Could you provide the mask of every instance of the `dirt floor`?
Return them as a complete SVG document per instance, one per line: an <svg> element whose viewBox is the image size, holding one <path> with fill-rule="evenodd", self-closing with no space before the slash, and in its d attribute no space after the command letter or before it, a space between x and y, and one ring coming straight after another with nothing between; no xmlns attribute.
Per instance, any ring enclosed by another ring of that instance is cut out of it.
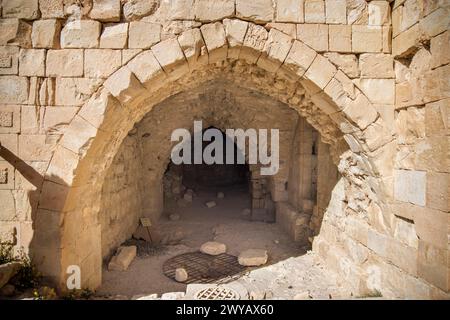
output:
<svg viewBox="0 0 450 320"><path fill-rule="evenodd" d="M149 256L137 256L126 272L118 272L103 270L103 283L97 292L97 296L116 298L131 298L142 295L159 294L174 292L186 291L186 285L177 282L165 276L162 270L163 263L170 258L183 253L197 251L204 242L213 240L227 244L227 254L238 256L241 251L248 249L266 249L269 254L269 261L264 267L246 274L237 281L250 290L272 290L266 298L291 298L301 292L310 291L312 296L323 299L342 296L333 279L314 259L311 254L306 254L305 248L300 248L290 240L277 224L249 221L248 217L242 215L242 210L249 207L249 195L245 192L245 188L224 190L225 199L217 199L216 194L217 190L198 192L194 198L192 205L185 208L170 209L162 216L158 227L165 233L180 231L184 234L183 239L176 245L160 247ZM218 206L208 209L205 205L206 201L215 200ZM168 216L175 213L180 214L180 219L176 221L171 221Z"/></svg>

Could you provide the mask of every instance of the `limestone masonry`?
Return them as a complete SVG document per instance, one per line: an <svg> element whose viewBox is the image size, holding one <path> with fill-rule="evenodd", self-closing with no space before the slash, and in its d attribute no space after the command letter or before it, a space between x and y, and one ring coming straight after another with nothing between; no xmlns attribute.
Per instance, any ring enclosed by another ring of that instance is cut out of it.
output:
<svg viewBox="0 0 450 320"><path fill-rule="evenodd" d="M450 215L449 211L450 175L450 0L106 0L2 0L0 18L0 241L10 241L30 254L45 278L64 291L68 266L80 265L82 287L96 289L102 281L102 265L135 231L142 216L157 222L164 208L164 180L173 144L169 136L175 128L191 128L193 120L204 120L204 127L280 129L280 171L274 176L259 176L259 166L250 166L251 215L275 214L276 222L299 245L312 245L312 249L339 278L360 295L379 293L388 298L450 299ZM118 257L113 268L125 270L136 251L123 246L124 263ZM241 259L261 260L261 252L250 252Z"/></svg>

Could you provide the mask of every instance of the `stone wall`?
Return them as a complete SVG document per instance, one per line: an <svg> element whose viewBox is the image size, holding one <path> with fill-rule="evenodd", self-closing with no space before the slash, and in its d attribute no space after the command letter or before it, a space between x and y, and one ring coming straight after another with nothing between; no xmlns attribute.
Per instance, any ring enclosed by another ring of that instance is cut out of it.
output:
<svg viewBox="0 0 450 320"><path fill-rule="evenodd" d="M129 239L138 226L139 219L142 215L141 182L142 164L139 138L134 134L125 138L109 169L104 182L101 195L101 206L99 214L99 221L101 225L102 257L109 257L124 241Z"/></svg>

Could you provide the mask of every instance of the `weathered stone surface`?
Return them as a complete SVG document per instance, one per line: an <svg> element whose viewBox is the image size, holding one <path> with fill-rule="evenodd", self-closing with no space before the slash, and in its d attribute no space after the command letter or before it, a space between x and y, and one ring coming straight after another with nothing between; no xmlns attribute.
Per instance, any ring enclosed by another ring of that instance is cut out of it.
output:
<svg viewBox="0 0 450 320"><path fill-rule="evenodd" d="M248 23L244 21L232 19L225 19L223 22L225 29L227 41L229 46L228 55L229 59L237 59L240 53L248 27Z"/></svg>
<svg viewBox="0 0 450 320"><path fill-rule="evenodd" d="M207 242L201 245L200 250L201 252L206 254L216 256L214 255L219 255L225 253L226 253L227 248L225 244L211 241L212 242Z"/></svg>
<svg viewBox="0 0 450 320"><path fill-rule="evenodd" d="M352 25L352 51L357 53L370 52L381 52L383 48L382 38L382 28L375 26L370 26Z"/></svg>
<svg viewBox="0 0 450 320"><path fill-rule="evenodd" d="M319 52L324 52L328 50L328 25L322 24L298 24L297 27L297 39L300 40L313 49Z"/></svg>
<svg viewBox="0 0 450 320"><path fill-rule="evenodd" d="M308 23L325 23L325 1L323 0L305 0L305 6L304 10L305 14L305 22Z"/></svg>
<svg viewBox="0 0 450 320"><path fill-rule="evenodd" d="M272 20L274 15L274 9L272 5L272 0L256 0L251 2L244 0L236 0L236 15L240 18L242 18L256 22L268 22Z"/></svg>
<svg viewBox="0 0 450 320"><path fill-rule="evenodd" d="M172 1L169 12L169 15L170 19L177 20L193 20L195 17L195 13L192 9L194 5L194 0L178 0L176 1Z"/></svg>
<svg viewBox="0 0 450 320"><path fill-rule="evenodd" d="M188 275L187 271L183 268L177 268L175 271L175 280L178 282L186 282L188 279Z"/></svg>
<svg viewBox="0 0 450 320"><path fill-rule="evenodd" d="M227 55L227 42L224 27L220 22L203 25L200 29L208 51L209 59L210 64L226 59Z"/></svg>
<svg viewBox="0 0 450 320"><path fill-rule="evenodd" d="M0 288L1 288L6 284L7 284L10 279L18 272L21 266L22 265L18 262L12 262L0 265Z"/></svg>
<svg viewBox="0 0 450 320"><path fill-rule="evenodd" d="M101 83L101 79L77 78L56 78L56 87L55 104L64 106L79 106L86 102L95 90L99 87Z"/></svg>
<svg viewBox="0 0 450 320"><path fill-rule="evenodd" d="M115 24L105 25L102 33L100 39L100 48L122 49L126 47L128 38L128 23L121 23L119 24Z"/></svg>
<svg viewBox="0 0 450 320"><path fill-rule="evenodd" d="M45 50L41 49L21 49L19 57L19 76L38 76L42 77L45 76Z"/></svg>
<svg viewBox="0 0 450 320"><path fill-rule="evenodd" d="M280 22L299 23L304 22L304 0L277 0L276 22Z"/></svg>
<svg viewBox="0 0 450 320"><path fill-rule="evenodd" d="M107 22L115 22L120 21L121 7L120 0L93 0L93 5L91 10L89 14L90 18L100 21Z"/></svg>
<svg viewBox="0 0 450 320"><path fill-rule="evenodd" d="M390 15L390 9L391 11L390 5L388 1L371 1L368 5L369 21L369 25L375 26L379 26L389 24L391 20Z"/></svg>
<svg viewBox="0 0 450 320"><path fill-rule="evenodd" d="M210 201L205 203L206 207L211 208L216 207L217 203L214 201Z"/></svg>
<svg viewBox="0 0 450 320"><path fill-rule="evenodd" d="M19 48L14 46L2 46L4 47L0 47L0 75L17 75L18 73L18 64L19 52Z"/></svg>
<svg viewBox="0 0 450 320"><path fill-rule="evenodd" d="M306 71L310 66L316 56L316 52L301 42L299 41L294 41L291 49L282 67L278 72L295 81L297 79L303 76Z"/></svg>
<svg viewBox="0 0 450 320"><path fill-rule="evenodd" d="M382 54L360 54L359 65L361 72L361 77L366 78L395 78L394 67L394 63L392 55Z"/></svg>
<svg viewBox="0 0 450 320"><path fill-rule="evenodd" d="M394 193L395 199L400 201L407 202L421 206L425 206L426 202L426 172L419 171L396 170L394 180Z"/></svg>
<svg viewBox="0 0 450 320"><path fill-rule="evenodd" d="M157 90L164 84L164 80L167 78L159 63L156 59L152 51L146 51L141 53L128 64L128 68L135 74L137 78L144 86L150 90Z"/></svg>
<svg viewBox="0 0 450 320"><path fill-rule="evenodd" d="M355 78L359 77L360 74L358 66L358 60L355 55L350 54L328 53L327 53L323 55L328 59L340 69L346 75L350 78Z"/></svg>
<svg viewBox="0 0 450 320"><path fill-rule="evenodd" d="M329 51L346 52L352 52L352 45L351 43L352 39L352 35L351 26L345 25L329 25Z"/></svg>
<svg viewBox="0 0 450 320"><path fill-rule="evenodd" d="M395 81L392 79L364 79L366 78L356 81L356 85L360 88L373 104L394 104L395 100Z"/></svg>
<svg viewBox="0 0 450 320"><path fill-rule="evenodd" d="M2 7L3 17L8 18L30 19L35 19L39 18L39 13L38 0L3 0Z"/></svg>
<svg viewBox="0 0 450 320"><path fill-rule="evenodd" d="M13 18L8 19L0 19L0 28L2 29L2 33L0 36L0 45L5 45L7 44L20 46L23 48L27 48L31 47L31 36L32 28L31 24L19 19Z"/></svg>
<svg viewBox="0 0 450 320"><path fill-rule="evenodd" d="M442 65L448 64L450 62L450 58L448 54L450 51L450 32L447 31L431 39L431 42L430 46L432 58L431 59L431 67L436 68Z"/></svg>
<svg viewBox="0 0 450 320"><path fill-rule="evenodd" d="M54 48L59 48L59 38L60 34L61 26L58 20L38 20L33 23L32 36L31 34L33 47L38 48L45 48L49 49Z"/></svg>
<svg viewBox="0 0 450 320"><path fill-rule="evenodd" d="M111 271L126 271L133 260L136 256L137 249L136 246L123 246L118 248L118 250L116 254L111 260L108 265L108 269Z"/></svg>
<svg viewBox="0 0 450 320"><path fill-rule="evenodd" d="M234 15L235 9L235 0L219 0L215 1L203 0L197 0L194 7L196 20L205 21L207 22L212 21L222 20L224 18L230 17Z"/></svg>
<svg viewBox="0 0 450 320"><path fill-rule="evenodd" d="M85 49L84 65L85 63L84 70L85 77L94 78L107 78L114 72L121 67L121 53L119 50L97 49Z"/></svg>
<svg viewBox="0 0 450 320"><path fill-rule="evenodd" d="M128 48L138 48L145 49L149 48L161 40L161 26L160 24L144 22L145 21L134 21L129 23L129 29Z"/></svg>
<svg viewBox="0 0 450 320"><path fill-rule="evenodd" d="M42 19L62 18L64 17L64 0L39 0L39 7L41 14Z"/></svg>
<svg viewBox="0 0 450 320"><path fill-rule="evenodd" d="M9 76L2 76L0 79L0 100L2 103L13 104L26 104L28 97L29 83L27 77Z"/></svg>
<svg viewBox="0 0 450 320"><path fill-rule="evenodd" d="M90 20L81 20L77 21L71 21L66 23L61 32L61 48L94 48L98 47L100 34L101 30L101 25L99 22Z"/></svg>
<svg viewBox="0 0 450 320"><path fill-rule="evenodd" d="M161 42L151 48L156 58L161 66L168 75L174 78L177 78L189 71L189 68L185 57L177 40L173 39L169 39Z"/></svg>
<svg viewBox="0 0 450 320"><path fill-rule="evenodd" d="M63 49L61 50L50 50L47 52L46 71L46 75L49 77L59 77L63 76L70 77L79 77L83 76L84 68L83 70L84 59L83 54L83 50L77 49Z"/></svg>
<svg viewBox="0 0 450 320"><path fill-rule="evenodd" d="M258 266L266 264L268 259L268 254L266 250L260 249L251 249L244 251L239 254L238 259L239 264L245 266Z"/></svg>
<svg viewBox="0 0 450 320"><path fill-rule="evenodd" d="M329 24L346 24L347 20L347 11L346 0L326 0L325 6L326 10L326 23Z"/></svg>
<svg viewBox="0 0 450 320"><path fill-rule="evenodd" d="M159 4L159 0L126 0L123 6L123 14L127 20L137 20L143 17L150 15L155 12Z"/></svg>
<svg viewBox="0 0 450 320"><path fill-rule="evenodd" d="M291 48L294 39L287 35L275 29L271 29L264 47L263 52L258 61L257 65L270 72L276 72L281 65L285 60Z"/></svg>
<svg viewBox="0 0 450 320"><path fill-rule="evenodd" d="M184 32L178 37L178 41L183 52L188 62L189 66L191 70L195 69L199 65L203 65L208 63L208 55L206 45L204 41L203 37L199 29L195 28Z"/></svg>
<svg viewBox="0 0 450 320"><path fill-rule="evenodd" d="M260 55L263 48L268 37L268 33L264 27L252 24L250 23L246 34L244 40L243 48L241 50L239 57L243 59L249 63L256 63Z"/></svg>
<svg viewBox="0 0 450 320"><path fill-rule="evenodd" d="M427 136L440 135L445 135L449 133L450 127L449 119L450 111L450 99L446 99L435 102L427 104L425 108L425 128Z"/></svg>
<svg viewBox="0 0 450 320"><path fill-rule="evenodd" d="M307 78L314 82L319 88L324 89L329 82L337 71L335 67L324 57L318 54L305 74L306 78Z"/></svg>

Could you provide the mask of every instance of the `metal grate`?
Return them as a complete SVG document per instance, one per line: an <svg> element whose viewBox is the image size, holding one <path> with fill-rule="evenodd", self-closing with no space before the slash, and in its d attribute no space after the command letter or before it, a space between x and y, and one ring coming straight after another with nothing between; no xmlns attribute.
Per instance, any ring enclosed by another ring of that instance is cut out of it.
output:
<svg viewBox="0 0 450 320"><path fill-rule="evenodd" d="M175 270L178 268L184 268L188 274L188 280L184 283L212 283L217 282L224 278L228 279L233 278L243 273L248 268L239 265L237 258L234 256L226 254L222 254L215 256L204 254L200 252L193 252L176 256L166 261L163 265L163 271L166 276L172 279L175 279Z"/></svg>
<svg viewBox="0 0 450 320"><path fill-rule="evenodd" d="M229 288L223 287L217 286L219 287L211 287L203 289L196 293L194 297L197 300L239 300L240 297L238 293L233 290Z"/></svg>

